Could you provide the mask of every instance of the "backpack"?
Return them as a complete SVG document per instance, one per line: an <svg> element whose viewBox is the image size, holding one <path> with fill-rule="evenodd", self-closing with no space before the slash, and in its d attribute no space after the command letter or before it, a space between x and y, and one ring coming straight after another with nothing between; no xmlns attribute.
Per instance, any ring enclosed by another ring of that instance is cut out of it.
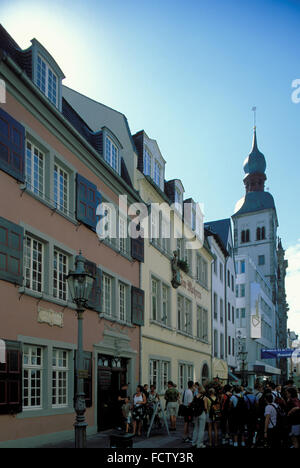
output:
<svg viewBox="0 0 300 468"><path fill-rule="evenodd" d="M217 397L216 400L214 400L209 397L208 397L211 402L210 410L209 412L209 416L212 421L216 421L220 420L221 416L221 405L219 400Z"/></svg>
<svg viewBox="0 0 300 468"><path fill-rule="evenodd" d="M248 418L249 412L247 404L243 396L240 397L236 395L233 396L238 399L237 404L234 409L234 412L237 419L242 423L246 423Z"/></svg>
<svg viewBox="0 0 300 468"><path fill-rule="evenodd" d="M273 404L270 405L275 408L277 415L276 421L276 425L274 426L278 431L282 432L287 426L287 417L285 411L279 406L277 407Z"/></svg>
<svg viewBox="0 0 300 468"><path fill-rule="evenodd" d="M200 397L198 398L195 396L192 402L190 407L192 410L194 416L197 417L201 415L203 413L204 409L204 400L203 396L202 398Z"/></svg>
<svg viewBox="0 0 300 468"><path fill-rule="evenodd" d="M222 409L221 407L222 416L227 416L229 414L230 408L230 397L228 395L224 394L223 396L222 403Z"/></svg>

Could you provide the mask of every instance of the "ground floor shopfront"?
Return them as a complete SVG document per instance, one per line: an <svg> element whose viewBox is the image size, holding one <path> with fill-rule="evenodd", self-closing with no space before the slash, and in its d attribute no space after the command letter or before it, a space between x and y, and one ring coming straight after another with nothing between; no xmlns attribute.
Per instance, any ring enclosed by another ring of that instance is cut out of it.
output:
<svg viewBox="0 0 300 468"><path fill-rule="evenodd" d="M201 351L201 344L195 340L183 337L174 333L173 340L156 339L143 335L142 348L142 382L150 385L155 384L158 394L163 395L167 387L167 382L171 379L175 384L181 394L187 386L189 380L197 381L204 384L212 378L211 356L209 352Z"/></svg>

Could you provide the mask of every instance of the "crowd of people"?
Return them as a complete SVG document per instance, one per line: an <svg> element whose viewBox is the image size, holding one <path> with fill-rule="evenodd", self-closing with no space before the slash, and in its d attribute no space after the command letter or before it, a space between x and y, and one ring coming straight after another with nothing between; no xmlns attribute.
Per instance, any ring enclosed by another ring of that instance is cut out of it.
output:
<svg viewBox="0 0 300 468"><path fill-rule="evenodd" d="M189 381L186 388L181 394L178 390L176 384L170 381L154 420L155 425L161 428L161 412L165 410L170 422L168 431L176 431L176 424L179 417L183 417L184 424L183 435L183 442L190 444L195 448L209 448L221 446L244 447L253 448L257 447L274 448L299 448L300 434L300 392L294 385L293 381L288 381L284 387L271 382L256 382L254 389L237 385L222 385L217 378L212 382L202 385L197 382ZM151 385L148 391L148 385L138 386L132 398L127 396L128 386L124 385L121 389L118 398L120 409L120 424L125 430L139 436L148 428L154 411L155 405L160 399L155 386Z"/></svg>

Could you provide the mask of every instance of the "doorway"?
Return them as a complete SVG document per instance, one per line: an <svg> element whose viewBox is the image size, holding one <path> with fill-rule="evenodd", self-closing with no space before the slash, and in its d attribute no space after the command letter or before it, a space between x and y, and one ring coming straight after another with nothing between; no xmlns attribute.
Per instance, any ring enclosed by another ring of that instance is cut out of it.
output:
<svg viewBox="0 0 300 468"><path fill-rule="evenodd" d="M121 387L127 380L127 373L128 359L119 357L115 357L101 354L102 355L98 355L97 376L98 383L97 398L97 419L98 431L110 429L118 425L119 415L119 407L117 403L117 399L118 393Z"/></svg>

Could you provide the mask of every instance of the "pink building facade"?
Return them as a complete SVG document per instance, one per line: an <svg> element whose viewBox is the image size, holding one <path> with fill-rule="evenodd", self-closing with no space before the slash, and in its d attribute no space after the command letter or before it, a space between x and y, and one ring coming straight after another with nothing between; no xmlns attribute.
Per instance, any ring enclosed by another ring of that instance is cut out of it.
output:
<svg viewBox="0 0 300 468"><path fill-rule="evenodd" d="M123 382L130 382L129 391L133 392L139 380L140 366L140 328L143 322L143 292L140 288L140 263L143 259L143 246L137 241L120 238L118 228L116 238L99 240L95 228L98 220L96 209L103 201L110 202L116 209L118 220L121 215L118 205L119 195L127 195L129 203L140 202L122 158L122 145L114 128L108 128L110 149L103 131L93 132L62 97L61 86L62 72L53 59L37 41L33 39L31 48L22 52L2 27L0 33L0 77L5 84L6 98L0 105L0 337L5 352L0 363L0 447L38 446L49 442L72 437L74 420L74 393L76 374L77 322L75 305L70 300L66 279L69 270L74 269L75 259L80 250L87 261L86 266L96 277L92 295L83 322L85 366L89 376L85 380L88 434L112 427L117 421L116 394ZM122 213L122 223L127 227L131 219ZM110 150L113 156L109 159L106 154ZM99 130L105 124L99 121ZM134 144L131 153L134 159Z"/></svg>

